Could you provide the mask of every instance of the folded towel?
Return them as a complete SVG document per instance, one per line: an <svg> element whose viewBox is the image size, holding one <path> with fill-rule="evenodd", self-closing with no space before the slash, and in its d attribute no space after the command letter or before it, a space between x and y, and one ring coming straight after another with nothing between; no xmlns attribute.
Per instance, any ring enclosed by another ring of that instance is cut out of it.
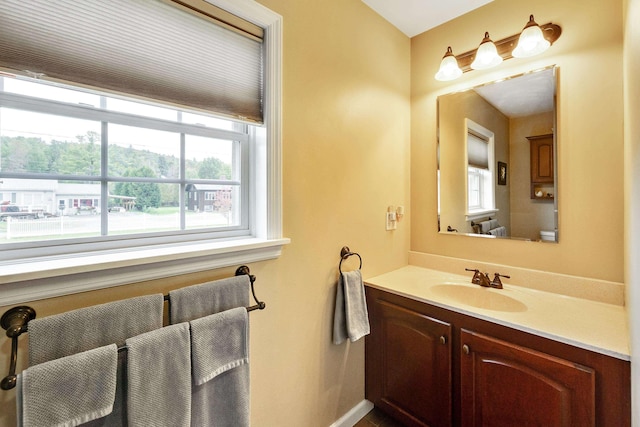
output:
<svg viewBox="0 0 640 427"><path fill-rule="evenodd" d="M199 385L203 384L223 373L238 366L248 363L248 313L244 307L240 307L191 321L192 365L192 372L194 384Z"/></svg>
<svg viewBox="0 0 640 427"><path fill-rule="evenodd" d="M191 362L189 326L187 323L172 325L125 340L128 350L128 397L127 401L128 425L132 427L164 426L179 427L190 425L191 402Z"/></svg>
<svg viewBox="0 0 640 427"><path fill-rule="evenodd" d="M333 340L334 344L341 344L347 337L353 342L370 333L370 329L364 287L360 270L356 270L349 272L343 272L340 276L336 292L336 302L334 314Z"/></svg>
<svg viewBox="0 0 640 427"><path fill-rule="evenodd" d="M83 424L83 427L127 427L127 415L126 411L127 405L126 401L127 397L126 387L127 381L127 351L118 351L117 372L117 378L115 395L115 399L112 412L106 416Z"/></svg>
<svg viewBox="0 0 640 427"><path fill-rule="evenodd" d="M163 311L163 294L158 294L133 298L79 309L55 315L35 319L29 322L29 366L114 343L121 347L127 338L162 327Z"/></svg>
<svg viewBox="0 0 640 427"><path fill-rule="evenodd" d="M243 306L191 321L192 359L192 371L193 379L191 425L213 427L248 427L250 423L248 336L248 313Z"/></svg>
<svg viewBox="0 0 640 427"><path fill-rule="evenodd" d="M250 280L248 275L241 275L197 285L190 286L176 290L170 292L170 315L171 323L175 324L189 321L233 308L240 307L245 307L249 305Z"/></svg>
<svg viewBox="0 0 640 427"><path fill-rule="evenodd" d="M198 386L194 385L192 391L192 403L191 426L196 427L250 427L250 386L249 379L250 373L248 363L225 372L206 383Z"/></svg>
<svg viewBox="0 0 640 427"><path fill-rule="evenodd" d="M104 417L113 411L116 388L116 375L118 354L116 344L106 346L35 365L28 368L18 375L16 400L19 426L32 427L75 426Z"/></svg>
<svg viewBox="0 0 640 427"><path fill-rule="evenodd" d="M498 227L500 227L500 225L497 219L488 219L490 220L483 221L478 224L480 228L481 233L488 233L489 231Z"/></svg>
<svg viewBox="0 0 640 427"><path fill-rule="evenodd" d="M507 237L506 228L507 227L501 226L490 230L489 230L487 234L500 237Z"/></svg>

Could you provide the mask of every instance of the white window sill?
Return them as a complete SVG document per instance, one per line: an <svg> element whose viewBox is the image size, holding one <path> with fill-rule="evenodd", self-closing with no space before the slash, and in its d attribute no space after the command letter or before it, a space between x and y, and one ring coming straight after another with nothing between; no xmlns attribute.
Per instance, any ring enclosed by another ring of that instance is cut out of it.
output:
<svg viewBox="0 0 640 427"><path fill-rule="evenodd" d="M0 300L4 306L30 301L150 280L163 278L218 268L244 264L276 258L280 256L282 247L290 242L288 238L274 239L242 238L243 239L175 245L161 245L142 249L95 252L80 256L55 256L0 263Z"/></svg>
<svg viewBox="0 0 640 427"><path fill-rule="evenodd" d="M483 218L492 215L494 215L500 210L496 209L489 209L485 210L468 212L466 215L466 219L467 221L471 221Z"/></svg>

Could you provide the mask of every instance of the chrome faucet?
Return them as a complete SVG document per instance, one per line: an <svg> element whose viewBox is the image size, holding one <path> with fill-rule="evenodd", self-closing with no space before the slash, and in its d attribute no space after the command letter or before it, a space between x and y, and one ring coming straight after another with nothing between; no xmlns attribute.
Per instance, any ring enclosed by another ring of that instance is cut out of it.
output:
<svg viewBox="0 0 640 427"><path fill-rule="evenodd" d="M498 289L502 289L503 287L500 277L511 278L507 275L502 275L496 272L493 280L490 279L488 273L482 273L477 269L471 269L465 268L466 271L473 271L474 275L471 281L474 285L475 284L479 285L483 287L489 287Z"/></svg>

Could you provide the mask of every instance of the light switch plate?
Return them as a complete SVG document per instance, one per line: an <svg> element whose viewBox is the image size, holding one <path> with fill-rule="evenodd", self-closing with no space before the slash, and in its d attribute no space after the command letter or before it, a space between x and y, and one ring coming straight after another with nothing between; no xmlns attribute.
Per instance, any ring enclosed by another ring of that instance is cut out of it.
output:
<svg viewBox="0 0 640 427"><path fill-rule="evenodd" d="M395 230L397 227L397 223L396 219L395 212L387 212L386 215L386 229L387 231L391 230Z"/></svg>

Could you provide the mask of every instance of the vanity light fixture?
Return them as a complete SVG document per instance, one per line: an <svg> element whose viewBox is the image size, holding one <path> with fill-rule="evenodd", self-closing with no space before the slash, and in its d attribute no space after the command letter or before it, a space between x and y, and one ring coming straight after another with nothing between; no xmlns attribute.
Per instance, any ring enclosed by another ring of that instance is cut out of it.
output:
<svg viewBox="0 0 640 427"><path fill-rule="evenodd" d="M443 81L448 81L456 79L461 76L463 72L459 67L456 57L452 54L452 49L449 45L445 54L442 59L439 69L435 76L436 80Z"/></svg>
<svg viewBox="0 0 640 427"><path fill-rule="evenodd" d="M498 53L496 46L490 38L488 32L485 32L484 38L476 51L475 60L471 63L470 67L475 70L492 68L502 63L503 59Z"/></svg>
<svg viewBox="0 0 640 427"><path fill-rule="evenodd" d="M492 42L487 31L478 49L466 52L459 55L453 55L451 47L448 47L435 78L440 81L449 81L458 78L462 73L477 69L485 69L497 65L505 60L515 57L520 58L533 56L543 52L560 37L562 30L560 26L550 23L539 26L531 14L529 20L522 32L500 40L496 42Z"/></svg>

